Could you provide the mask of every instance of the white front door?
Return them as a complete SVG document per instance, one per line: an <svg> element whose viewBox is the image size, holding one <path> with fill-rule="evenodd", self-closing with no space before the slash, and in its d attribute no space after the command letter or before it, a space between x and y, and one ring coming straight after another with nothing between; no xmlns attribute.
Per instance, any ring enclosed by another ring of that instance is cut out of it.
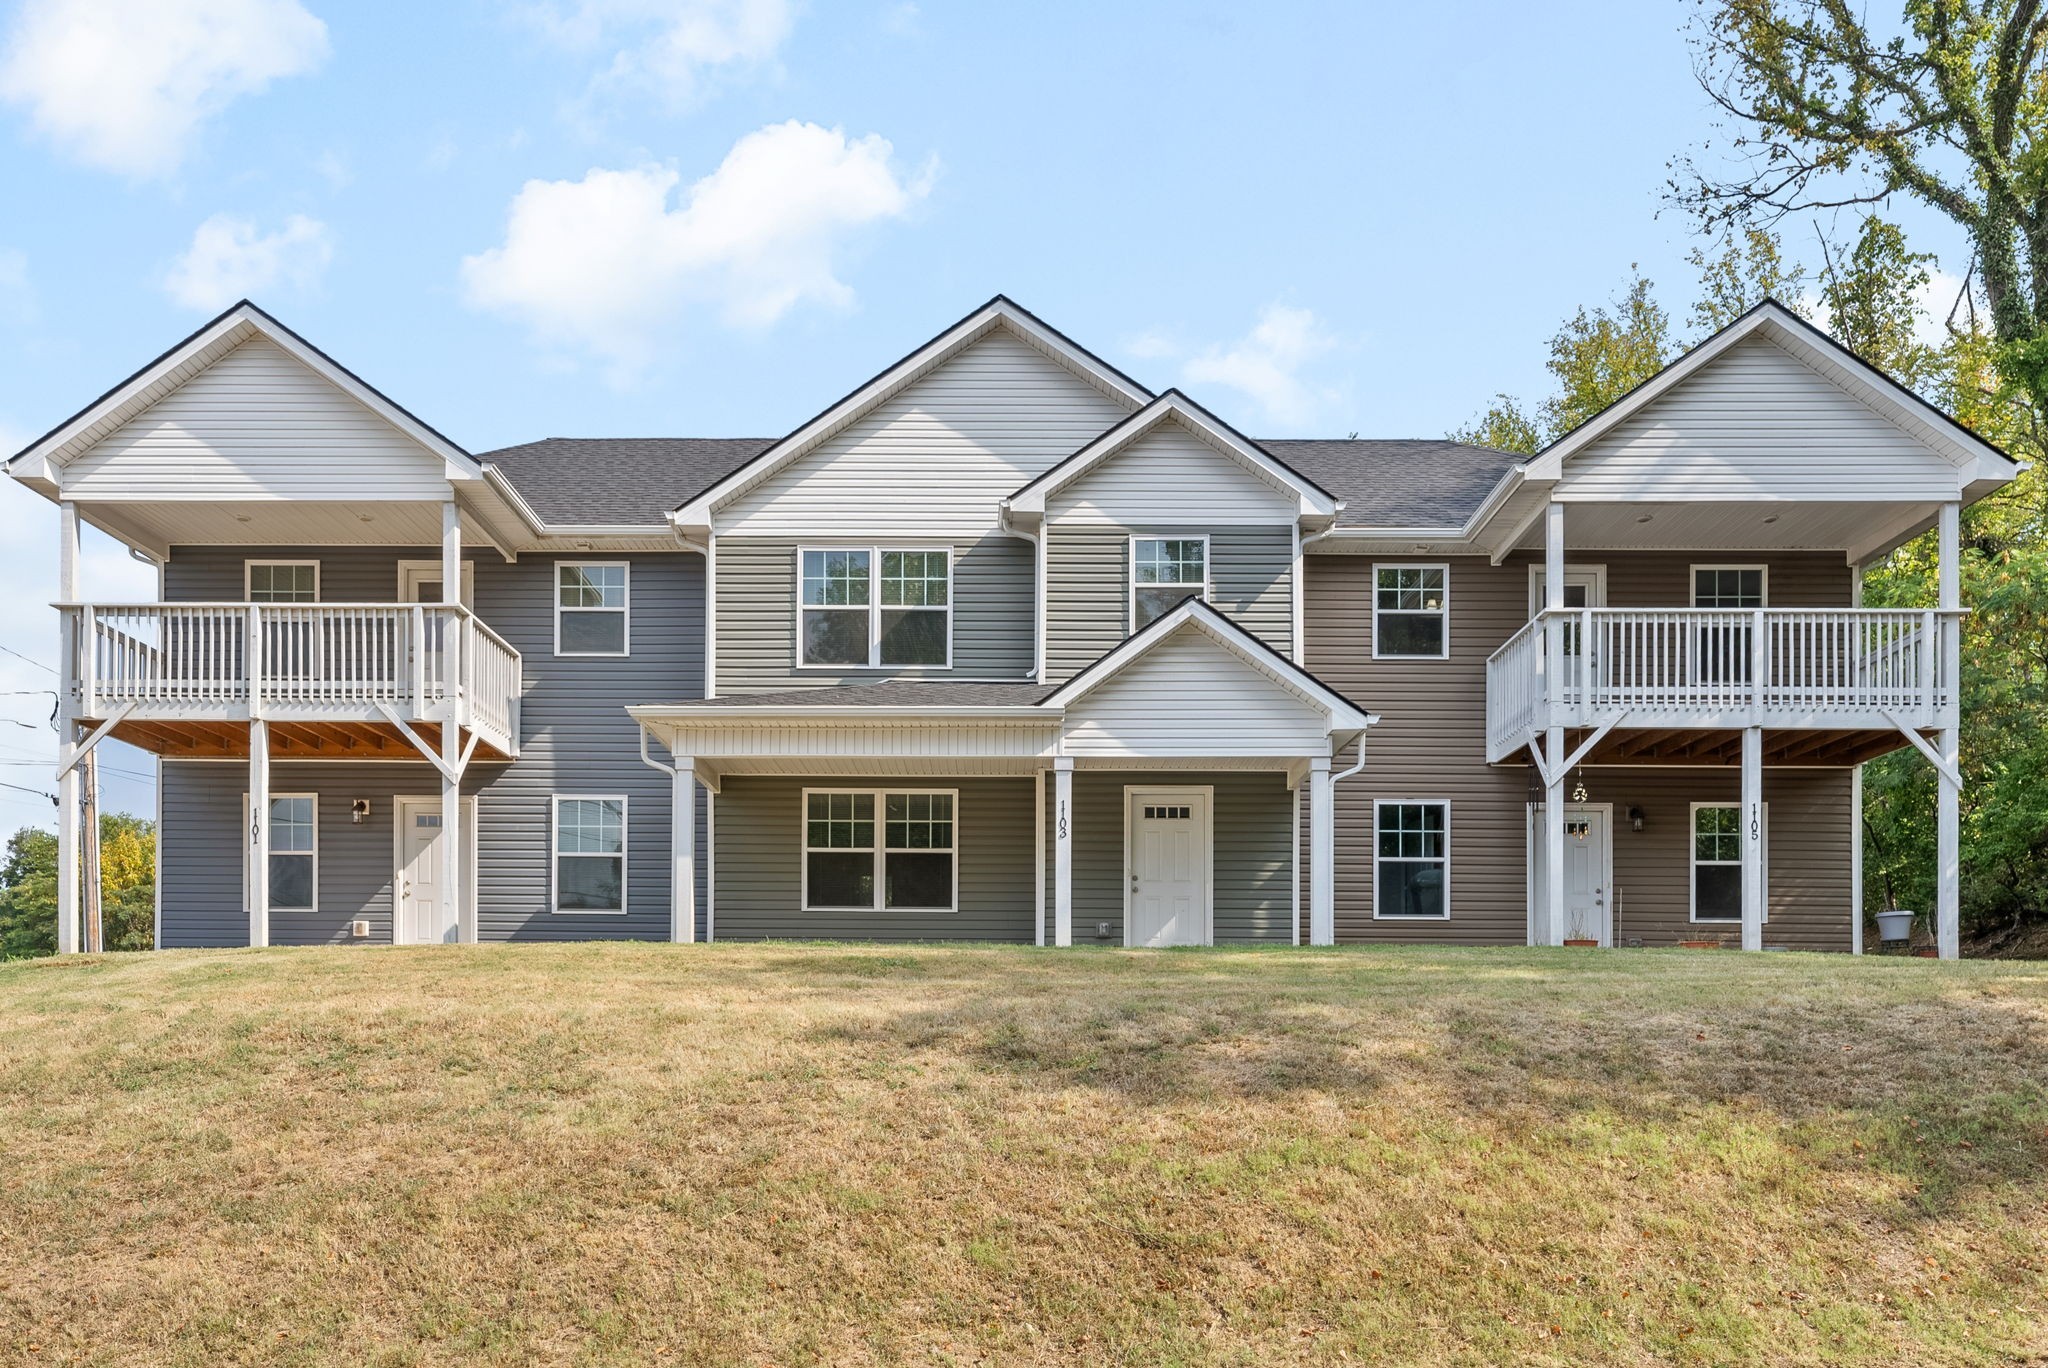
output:
<svg viewBox="0 0 2048 1368"><path fill-rule="evenodd" d="M439 798L399 798L395 805L395 819L398 825L398 858L394 884L394 940L400 944L454 943L458 928L441 903L445 864L441 835L443 817ZM465 800L465 817L469 816L472 800Z"/></svg>
<svg viewBox="0 0 2048 1368"><path fill-rule="evenodd" d="M1567 940L1595 940L1602 946L1613 945L1611 810L1606 806L1566 807L1565 862L1565 936ZM1535 805L1531 844L1533 879L1531 907L1540 910L1547 887L1547 841L1543 840L1545 813L1544 805ZM1539 914L1536 925L1543 925Z"/></svg>
<svg viewBox="0 0 2048 1368"><path fill-rule="evenodd" d="M1210 915L1211 846L1210 791L1204 788L1128 788L1126 945L1148 947L1209 944L1211 940Z"/></svg>

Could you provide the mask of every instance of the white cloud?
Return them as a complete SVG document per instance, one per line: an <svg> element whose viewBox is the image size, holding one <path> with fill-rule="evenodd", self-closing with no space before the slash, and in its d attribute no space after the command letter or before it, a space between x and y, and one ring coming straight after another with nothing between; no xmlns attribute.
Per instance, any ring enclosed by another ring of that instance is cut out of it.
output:
<svg viewBox="0 0 2048 1368"><path fill-rule="evenodd" d="M1949 319L1953 311L1955 328L1966 332L1971 327L1972 315L1968 302L1960 302L1965 284L1963 279L1937 267L1931 270L1928 280L1915 293L1917 312L1914 329L1915 340L1925 346L1944 347L1949 339ZM1805 294L1796 302L1796 311L1821 330L1833 333L1831 312L1821 294ZM1983 326L1981 310L1978 325Z"/></svg>
<svg viewBox="0 0 2048 1368"><path fill-rule="evenodd" d="M215 311L243 298L285 285L302 292L315 286L333 258L332 238L325 224L302 215L292 215L277 232L263 234L251 220L218 213L199 225L186 252L179 258L164 280L165 291L177 303L200 311Z"/></svg>
<svg viewBox="0 0 2048 1368"><path fill-rule="evenodd" d="M461 273L470 304L521 318L548 345L585 349L611 362L622 377L646 362L661 332L692 305L709 307L731 326L765 328L802 303L847 306L854 291L838 277L838 261L850 236L865 225L904 217L929 191L931 168L907 177L894 169L892 144L876 135L850 140L842 130L793 121L762 128L739 139L715 171L676 194L681 178L674 166L650 165L622 170L592 169L579 181L528 181L511 202L503 245L463 259Z"/></svg>
<svg viewBox="0 0 2048 1368"><path fill-rule="evenodd" d="M201 124L239 96L260 91L273 80L311 70L328 54L326 26L293 0L29 0L20 9L0 59L0 97L28 108L36 128L81 161L103 169L139 176L163 176L178 168Z"/></svg>
<svg viewBox="0 0 2048 1368"><path fill-rule="evenodd" d="M629 94L649 97L675 108L700 97L715 78L749 73L771 63L794 27L792 0L575 0L521 6L521 12L555 44L585 52L611 50L607 63L591 84L589 99L614 98Z"/></svg>
<svg viewBox="0 0 2048 1368"><path fill-rule="evenodd" d="M1237 390L1253 400L1268 421L1281 426L1294 426L1310 421L1332 396L1328 390L1315 386L1304 374L1315 361L1335 348L1336 340L1322 328L1312 311L1273 303L1265 308L1249 333L1234 343L1208 349L1188 359L1181 370L1184 382L1191 386L1214 384Z"/></svg>

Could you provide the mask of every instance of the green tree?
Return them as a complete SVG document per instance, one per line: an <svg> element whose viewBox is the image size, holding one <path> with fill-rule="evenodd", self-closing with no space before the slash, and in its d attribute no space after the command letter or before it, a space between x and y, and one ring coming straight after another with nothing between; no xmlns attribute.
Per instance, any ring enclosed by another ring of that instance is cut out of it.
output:
<svg viewBox="0 0 2048 1368"><path fill-rule="evenodd" d="M103 942L108 950L141 950L153 947L156 837L153 823L127 814L109 813L100 817L102 914ZM55 950L57 887L57 839L50 831L26 827L11 837L0 865L0 960L54 954Z"/></svg>
<svg viewBox="0 0 2048 1368"><path fill-rule="evenodd" d="M1687 257L1699 276L1699 293L1689 319L1696 337L1704 337L1722 328L1768 297L1792 306L1802 297L1805 284L1805 268L1785 260L1777 234L1752 224L1724 237L1719 251L1711 254L1704 248L1695 248Z"/></svg>

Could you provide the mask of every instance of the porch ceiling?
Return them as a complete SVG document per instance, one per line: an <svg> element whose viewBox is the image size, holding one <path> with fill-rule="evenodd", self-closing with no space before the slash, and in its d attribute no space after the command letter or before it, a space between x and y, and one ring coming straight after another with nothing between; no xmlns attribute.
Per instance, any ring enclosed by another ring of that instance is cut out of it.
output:
<svg viewBox="0 0 2048 1368"><path fill-rule="evenodd" d="M1712 501L1616 503L1571 502L1567 506L1565 536L1569 556L1583 549L1734 551L1840 551L1865 560L1932 526L1940 505L1933 502L1800 502L1760 500L1751 502ZM1544 531L1539 519L1517 539L1517 548L1541 553Z"/></svg>
<svg viewBox="0 0 2048 1368"><path fill-rule="evenodd" d="M79 502L80 512L89 523L125 542L159 552L174 545L305 546L376 545L439 547L441 540L441 505L433 502L323 502L238 500L205 502ZM465 513L464 542L478 545L490 540L489 531Z"/></svg>
<svg viewBox="0 0 2048 1368"><path fill-rule="evenodd" d="M353 722L272 722L268 726L270 757L275 760L416 762L427 764L425 757L395 728L384 724ZM112 730L112 737L167 759L245 759L250 755L248 723L211 721L124 720ZM440 726L433 723L418 723L413 728L429 745L440 746ZM481 761L503 761L509 758L496 748L480 740L474 759Z"/></svg>
<svg viewBox="0 0 2048 1368"><path fill-rule="evenodd" d="M1731 766L1740 765L1743 733L1741 728L1687 728L1679 729L1615 728L1581 762L1589 766L1637 765L1644 766ZM1765 730L1763 734L1763 763L1768 767L1852 767L1910 744L1897 729L1814 730ZM1567 752L1574 750L1590 732L1567 730ZM1508 758L1506 763L1529 763L1526 747Z"/></svg>

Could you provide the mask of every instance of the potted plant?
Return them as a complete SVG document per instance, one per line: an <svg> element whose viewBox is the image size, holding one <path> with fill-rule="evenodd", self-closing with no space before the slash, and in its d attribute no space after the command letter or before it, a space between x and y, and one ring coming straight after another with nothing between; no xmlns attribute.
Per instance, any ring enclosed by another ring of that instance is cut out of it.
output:
<svg viewBox="0 0 2048 1368"><path fill-rule="evenodd" d="M1685 949L1708 950L1718 950L1721 946L1721 940L1718 936L1712 937L1701 937L1683 938L1678 942L1679 948Z"/></svg>
<svg viewBox="0 0 2048 1368"><path fill-rule="evenodd" d="M1590 948L1598 948L1600 943L1598 935L1588 935L1586 927L1582 919L1576 917L1564 942L1565 947Z"/></svg>

